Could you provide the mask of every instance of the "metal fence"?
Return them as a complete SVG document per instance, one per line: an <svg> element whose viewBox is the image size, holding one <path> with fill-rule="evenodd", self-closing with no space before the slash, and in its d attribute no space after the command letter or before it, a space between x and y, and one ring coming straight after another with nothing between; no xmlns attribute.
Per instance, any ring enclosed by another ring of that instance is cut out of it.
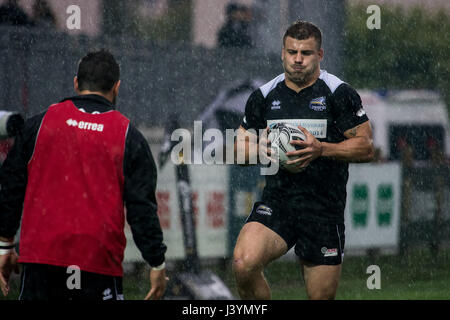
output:
<svg viewBox="0 0 450 320"><path fill-rule="evenodd" d="M401 216L401 251L404 252L410 247L418 245L426 245L436 254L443 246L447 246L450 241L450 167L448 163L441 163L437 165L430 162L428 165L421 167L412 167L405 165L403 167L403 178Z"/></svg>

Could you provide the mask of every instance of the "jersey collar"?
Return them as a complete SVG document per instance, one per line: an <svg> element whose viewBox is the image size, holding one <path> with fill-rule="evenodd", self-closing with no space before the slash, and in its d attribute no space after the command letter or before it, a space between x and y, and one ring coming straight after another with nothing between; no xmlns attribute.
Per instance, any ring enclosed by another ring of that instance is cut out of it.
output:
<svg viewBox="0 0 450 320"><path fill-rule="evenodd" d="M292 95L297 96L304 94L306 92L310 91L314 87L317 82L318 79L309 86L304 88L297 93L296 91L288 87L285 80L280 82L280 87L285 91Z"/></svg>
<svg viewBox="0 0 450 320"><path fill-rule="evenodd" d="M89 112L97 111L100 112L105 112L110 111L116 109L114 105L108 100L102 96L95 94L90 94L86 95L80 95L67 98L63 99L60 103L68 100L71 100L77 108L82 108Z"/></svg>

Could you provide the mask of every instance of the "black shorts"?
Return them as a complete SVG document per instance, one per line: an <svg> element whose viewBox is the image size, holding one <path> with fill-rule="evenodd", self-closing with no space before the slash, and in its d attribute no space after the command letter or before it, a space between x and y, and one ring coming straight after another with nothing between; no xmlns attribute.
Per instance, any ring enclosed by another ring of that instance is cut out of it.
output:
<svg viewBox="0 0 450 320"><path fill-rule="evenodd" d="M246 222L259 222L275 232L285 240L289 250L295 245L295 253L301 260L318 265L338 265L342 263L345 240L345 227L344 223L337 223L307 220L301 219L299 213L291 209L287 209L282 206L274 207L270 207L262 202L255 202L251 213L248 217Z"/></svg>
<svg viewBox="0 0 450 320"><path fill-rule="evenodd" d="M72 277L77 276L75 272L68 272L68 268L42 264L36 264L24 263L21 277L21 286L19 300L95 300L99 301L106 300L123 300L122 278L81 271L79 273L79 281Z"/></svg>

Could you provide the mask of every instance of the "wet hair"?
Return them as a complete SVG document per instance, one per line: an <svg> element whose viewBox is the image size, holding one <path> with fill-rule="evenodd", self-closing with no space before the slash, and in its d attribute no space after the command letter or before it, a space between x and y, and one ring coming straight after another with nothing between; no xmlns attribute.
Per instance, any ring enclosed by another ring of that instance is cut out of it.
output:
<svg viewBox="0 0 450 320"><path fill-rule="evenodd" d="M105 93L109 92L120 77L120 67L112 54L108 51L104 49L100 49L102 50L90 52L79 61L77 74L79 90L84 90L95 91Z"/></svg>
<svg viewBox="0 0 450 320"><path fill-rule="evenodd" d="M228 17L232 15L231 14L238 10L239 8L238 4L237 4L233 2L231 3L229 3L226 8L226 14Z"/></svg>
<svg viewBox="0 0 450 320"><path fill-rule="evenodd" d="M285 41L288 36L298 40L305 40L311 37L315 39L318 45L318 49L320 49L322 44L322 36L321 32L319 28L313 24L306 21L298 20L288 27L283 37L283 46L285 45Z"/></svg>

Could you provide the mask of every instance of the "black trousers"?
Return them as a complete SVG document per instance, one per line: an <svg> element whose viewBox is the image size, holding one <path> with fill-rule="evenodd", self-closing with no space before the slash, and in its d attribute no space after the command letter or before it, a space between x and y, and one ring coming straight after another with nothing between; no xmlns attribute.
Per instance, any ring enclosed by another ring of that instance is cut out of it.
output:
<svg viewBox="0 0 450 320"><path fill-rule="evenodd" d="M63 267L40 264L28 264L23 264L23 270L21 276L21 289L19 300L57 300L61 301L66 300L123 300L122 277L116 277L76 270Z"/></svg>

